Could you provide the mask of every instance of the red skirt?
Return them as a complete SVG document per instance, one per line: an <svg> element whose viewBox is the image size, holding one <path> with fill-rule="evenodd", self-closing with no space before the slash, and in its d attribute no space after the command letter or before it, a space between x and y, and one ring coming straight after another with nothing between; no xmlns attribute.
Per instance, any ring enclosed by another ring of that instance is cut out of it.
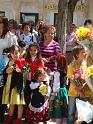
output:
<svg viewBox="0 0 93 124"><path fill-rule="evenodd" d="M47 100L42 107L38 108L33 107L30 103L29 106L26 112L26 123L29 124L32 122L32 123L35 122L43 122L49 120L48 113L48 100Z"/></svg>

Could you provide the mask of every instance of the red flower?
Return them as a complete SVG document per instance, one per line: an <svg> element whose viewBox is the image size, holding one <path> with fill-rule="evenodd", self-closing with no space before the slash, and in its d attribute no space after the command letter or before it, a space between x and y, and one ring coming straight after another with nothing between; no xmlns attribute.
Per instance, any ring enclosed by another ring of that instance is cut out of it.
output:
<svg viewBox="0 0 93 124"><path fill-rule="evenodd" d="M14 63L20 68L18 69L22 69L25 65L26 63L25 59L20 59L22 60L15 60L15 62Z"/></svg>
<svg viewBox="0 0 93 124"><path fill-rule="evenodd" d="M92 40L93 40L93 31L92 31L88 33L89 38Z"/></svg>

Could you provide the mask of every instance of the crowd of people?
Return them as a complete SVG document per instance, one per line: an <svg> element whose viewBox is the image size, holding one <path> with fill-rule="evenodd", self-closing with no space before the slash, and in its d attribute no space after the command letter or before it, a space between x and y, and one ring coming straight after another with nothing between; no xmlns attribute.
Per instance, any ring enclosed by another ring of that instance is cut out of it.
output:
<svg viewBox="0 0 93 124"><path fill-rule="evenodd" d="M67 124L75 124L87 123L75 112L77 111L76 106L76 99L78 98L83 101L87 101L92 104L93 97L92 96L92 92L85 81L81 81L84 83L81 85L76 85L72 77L74 73L78 70L82 71L84 80L85 80L85 71L88 65L89 61L87 53L85 47L77 43L77 28L75 24L71 24L70 28L66 36L66 54L62 53L58 40L56 37L56 29L54 26L48 25L42 20L39 20L36 24L32 21L24 22L18 25L16 21L12 19L8 20L8 19L0 16L0 121L3 124L22 124L22 118L24 115L26 124L36 124L42 122L46 124L49 119L55 119L57 124L62 124L64 119ZM85 20L84 26L91 28L93 24L91 20ZM16 111L16 120L15 117L15 109ZM5 115L7 111L8 115ZM16 108L17 105L17 110ZM91 122L92 124L92 119Z"/></svg>

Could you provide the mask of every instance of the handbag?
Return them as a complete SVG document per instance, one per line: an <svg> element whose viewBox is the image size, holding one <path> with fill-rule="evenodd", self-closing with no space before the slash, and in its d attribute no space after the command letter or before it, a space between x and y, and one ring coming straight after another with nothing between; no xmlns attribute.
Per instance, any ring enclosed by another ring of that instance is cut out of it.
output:
<svg viewBox="0 0 93 124"><path fill-rule="evenodd" d="M84 101L77 98L76 99L76 105L78 116L78 117L82 118L82 120L88 123L92 121L93 117L93 105L91 105L88 101Z"/></svg>

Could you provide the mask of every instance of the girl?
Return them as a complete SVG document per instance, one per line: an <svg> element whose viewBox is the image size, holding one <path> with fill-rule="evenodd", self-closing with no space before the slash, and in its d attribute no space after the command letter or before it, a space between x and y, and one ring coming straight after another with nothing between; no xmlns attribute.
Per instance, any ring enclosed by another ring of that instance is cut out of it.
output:
<svg viewBox="0 0 93 124"><path fill-rule="evenodd" d="M27 121L26 119L27 124L30 124L32 121L32 123L36 123L48 120L48 99L46 99L46 96L48 92L48 86L44 79L46 78L46 73L43 69L39 68L36 70L36 72L32 81L31 81L29 86L30 86L31 93L30 98L30 103L27 110L26 115L26 117ZM43 82L44 80L44 84Z"/></svg>
<svg viewBox="0 0 93 124"><path fill-rule="evenodd" d="M27 104L29 104L30 96L29 98L30 93L29 86L30 81L32 80L34 75L37 68L44 68L44 63L40 55L40 52L39 47L37 43L34 43L30 45L29 46L27 53L26 59L30 66L30 68L27 76L27 80L25 88L25 99Z"/></svg>
<svg viewBox="0 0 93 124"><path fill-rule="evenodd" d="M80 98L84 97L84 94L82 92L82 86L77 86L72 78L75 72L78 70L83 71L81 72L85 73L83 72L86 67L86 62L84 61L86 58L85 50L83 46L79 45L73 48L73 55L75 59L74 58L73 62L68 65L67 74L67 76L70 80L70 85L68 93L69 98L68 111L68 115L67 124L74 124L75 122L74 123L75 118L76 106L76 98L78 97L82 97Z"/></svg>
<svg viewBox="0 0 93 124"><path fill-rule="evenodd" d="M54 118L56 119L56 123L58 124L62 124L62 119L66 117L67 116L67 112L68 96L66 86L66 67L67 69L66 64L66 59L64 55L61 55L57 57L56 60L57 69L54 73L54 80L53 85L52 94L50 98L50 103L49 114L50 118Z"/></svg>
<svg viewBox="0 0 93 124"><path fill-rule="evenodd" d="M11 59L10 59L8 68L6 70L6 74L8 75L6 80L6 84L5 84L3 93L2 104L9 104L9 111L7 119L6 117L3 124L8 124L12 123L13 119L14 108L16 104L17 106L18 104L18 116L15 122L15 124L21 124L21 120L23 112L23 104L25 104L24 100L23 85L23 73L21 72L21 68L19 68L20 66L23 67L23 62L25 62L25 60L21 58L21 59L18 59L21 57L17 56L19 55L18 51L15 50L15 46L12 46L10 49ZM19 62L20 61L20 64Z"/></svg>
<svg viewBox="0 0 93 124"><path fill-rule="evenodd" d="M40 51L39 47L37 43L34 43L30 45L29 46L26 59L30 66L29 77L28 75L28 80L31 80L32 79L37 68L44 68L44 63L42 57L41 59Z"/></svg>

